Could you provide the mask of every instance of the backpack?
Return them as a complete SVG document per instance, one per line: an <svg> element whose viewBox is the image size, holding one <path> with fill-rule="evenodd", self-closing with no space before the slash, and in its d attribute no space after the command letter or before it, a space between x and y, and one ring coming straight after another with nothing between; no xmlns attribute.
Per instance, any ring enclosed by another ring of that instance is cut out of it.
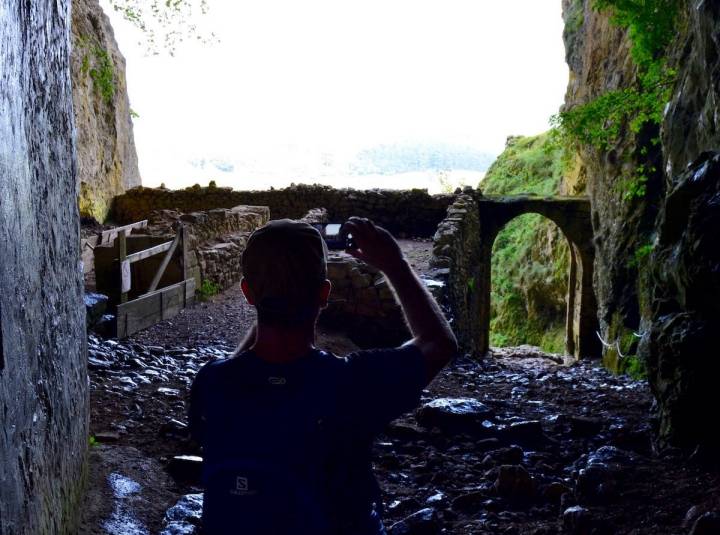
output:
<svg viewBox="0 0 720 535"><path fill-rule="evenodd" d="M297 535L303 533L318 535L345 533L374 533L356 526L371 517L373 500L379 503L379 492L365 476L371 474L365 453L371 438L353 433L352 424L343 413L342 399L344 379L343 361L328 353L317 351L297 362L282 366L270 365L247 353L209 366L204 402L205 424L203 482L205 489L203 520L206 535Z"/></svg>

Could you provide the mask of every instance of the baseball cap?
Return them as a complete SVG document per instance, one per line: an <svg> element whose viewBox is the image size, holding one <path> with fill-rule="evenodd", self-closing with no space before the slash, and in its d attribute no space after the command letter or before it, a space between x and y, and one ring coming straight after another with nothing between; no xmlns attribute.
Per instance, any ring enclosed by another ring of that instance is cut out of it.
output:
<svg viewBox="0 0 720 535"><path fill-rule="evenodd" d="M327 247L319 231L307 223L286 219L272 221L252 233L248 241L242 257L243 275L254 295L257 308L286 315L300 312L299 308L304 308L316 297L319 286L327 277Z"/></svg>

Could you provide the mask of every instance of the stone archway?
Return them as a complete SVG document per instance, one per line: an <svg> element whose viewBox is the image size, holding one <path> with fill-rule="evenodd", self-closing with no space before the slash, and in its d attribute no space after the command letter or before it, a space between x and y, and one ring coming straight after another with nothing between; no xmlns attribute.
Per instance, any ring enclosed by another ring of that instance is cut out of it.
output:
<svg viewBox="0 0 720 535"><path fill-rule="evenodd" d="M474 352L485 355L489 348L491 297L491 257L493 244L500 230L511 220L523 214L534 213L543 215L558 225L570 244L571 257L568 289L566 331L566 351L577 358L601 357L601 346L596 334L598 329L597 304L592 284L593 276L594 252L590 202L587 198L569 197L548 197L544 198L527 196L501 197L482 197L476 198L479 220L479 243L478 260L474 272L476 290L468 308L470 313L479 320L470 343Z"/></svg>

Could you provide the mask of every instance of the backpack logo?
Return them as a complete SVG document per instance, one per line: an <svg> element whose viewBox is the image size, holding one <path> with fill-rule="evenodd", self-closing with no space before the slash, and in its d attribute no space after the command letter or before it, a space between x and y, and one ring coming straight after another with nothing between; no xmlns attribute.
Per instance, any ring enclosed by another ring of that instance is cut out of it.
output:
<svg viewBox="0 0 720 535"><path fill-rule="evenodd" d="M247 477L241 476L237 476L235 480L235 489L230 490L230 494L237 496L245 496L252 495L256 494L256 491L251 491L249 485L249 481Z"/></svg>

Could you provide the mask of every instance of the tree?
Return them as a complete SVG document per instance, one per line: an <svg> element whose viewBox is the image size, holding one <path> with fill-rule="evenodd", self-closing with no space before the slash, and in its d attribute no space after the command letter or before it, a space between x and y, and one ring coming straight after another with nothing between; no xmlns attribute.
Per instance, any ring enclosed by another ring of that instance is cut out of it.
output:
<svg viewBox="0 0 720 535"><path fill-rule="evenodd" d="M217 40L213 33L206 33L200 30L198 24L200 18L208 13L209 9L207 0L107 0L112 9L119 13L129 22L141 31L144 36L144 43L150 54L159 54L163 50L173 56L178 45L184 41L193 39L203 43L207 43Z"/></svg>

